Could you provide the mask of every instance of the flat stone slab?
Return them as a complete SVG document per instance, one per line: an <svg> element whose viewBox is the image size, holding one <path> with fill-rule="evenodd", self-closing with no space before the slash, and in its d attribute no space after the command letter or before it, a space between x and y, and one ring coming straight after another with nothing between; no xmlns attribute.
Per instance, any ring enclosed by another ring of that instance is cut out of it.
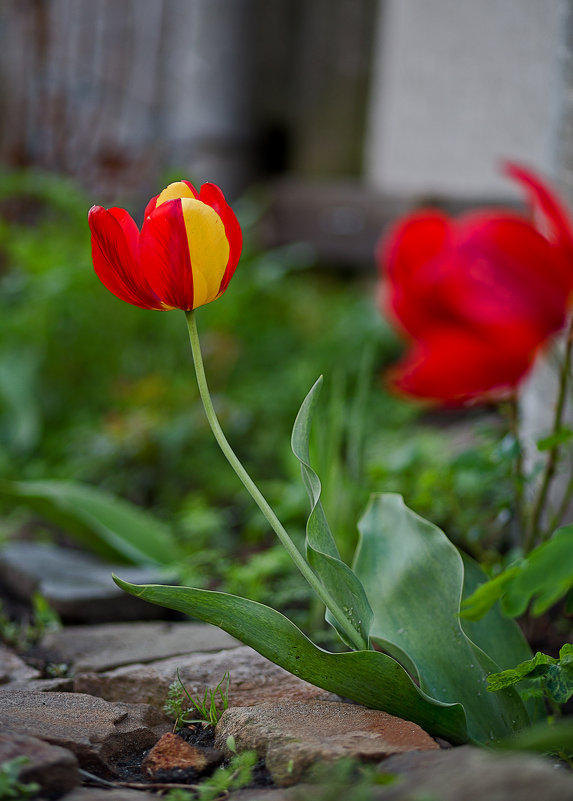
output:
<svg viewBox="0 0 573 801"><path fill-rule="evenodd" d="M78 787L60 799L60 801L142 801L156 799L159 797L154 793L149 793L123 788L106 789L93 787Z"/></svg>
<svg viewBox="0 0 573 801"><path fill-rule="evenodd" d="M238 647L238 641L217 627L202 623L164 621L166 622L153 622L113 623L89 626L68 626L60 630L46 634L40 642L41 647L54 663L67 663L72 673L106 671L123 665L152 662L181 654L208 653Z"/></svg>
<svg viewBox="0 0 573 801"><path fill-rule="evenodd" d="M392 756L381 765L382 770L399 776L400 780L395 784L376 790L372 797L374 801L402 801L414 798L438 799L442 801L467 801L471 799L486 799L490 801L506 801L515 799L521 801L573 801L573 772L546 759L531 754L497 753L469 746L463 746L432 753L411 753Z"/></svg>
<svg viewBox="0 0 573 801"><path fill-rule="evenodd" d="M7 646L0 642L0 685L15 682L23 682L36 679L40 676L40 672L36 669L29 666L11 649Z"/></svg>
<svg viewBox="0 0 573 801"><path fill-rule="evenodd" d="M247 646L210 654L186 655L156 662L148 665L131 665L108 672L81 674L74 679L74 691L96 695L111 701L124 701L130 703L146 703L162 710L170 684L177 680L177 670L181 680L191 695L203 697L205 690L214 688L227 671L230 677L228 698L230 706L248 706L287 698L293 702L315 699L340 700L338 696L316 687L296 677L269 661Z"/></svg>
<svg viewBox="0 0 573 801"><path fill-rule="evenodd" d="M88 622L107 620L129 620L165 618L169 613L160 607L148 603L127 594L118 588L113 581L112 572L116 573L126 580L135 583L164 583L166 578L159 570L121 565L110 565L89 554L48 544L28 542L11 542L0 548L0 580L15 597L29 602L34 592L41 593L59 615L69 621Z"/></svg>
<svg viewBox="0 0 573 801"><path fill-rule="evenodd" d="M26 757L28 762L20 767L19 780L22 784L38 783L44 796L57 797L79 785L80 779L77 759L70 751L58 746L51 745L35 737L8 732L0 731L0 763L19 757Z"/></svg>
<svg viewBox="0 0 573 801"><path fill-rule="evenodd" d="M100 698L75 693L43 692L21 690L10 693L0 693L0 731L35 737L73 752L82 768L103 777L114 777L116 773L115 765L121 760L152 747L162 734L170 729L169 722L155 709L146 705L132 705L124 703L109 703Z"/></svg>
<svg viewBox="0 0 573 801"><path fill-rule="evenodd" d="M254 749L264 759L274 782L279 786L288 786L302 780L317 764L336 761L344 757L351 757L372 762L380 760L396 753L413 750L439 750L438 744L416 724L401 719L384 712L346 703L319 701L304 703L292 703L288 700L282 703L268 703L248 708L230 708L222 716L216 728L215 746L226 752L227 737L233 736L238 750Z"/></svg>

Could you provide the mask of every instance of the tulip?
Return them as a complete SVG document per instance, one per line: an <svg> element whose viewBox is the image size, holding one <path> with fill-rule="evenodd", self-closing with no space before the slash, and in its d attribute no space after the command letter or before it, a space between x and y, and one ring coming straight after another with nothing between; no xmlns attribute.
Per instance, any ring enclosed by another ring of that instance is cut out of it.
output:
<svg viewBox="0 0 573 801"><path fill-rule="evenodd" d="M409 342L404 358L389 371L389 383L402 393L452 405L500 398L513 392L531 368L540 350L566 324L573 288L573 225L554 193L533 173L515 165L507 165L506 171L529 195L533 214L526 216L509 209L479 211L453 219L437 211L416 212L401 219L381 242L377 253L382 275L382 307Z"/></svg>
<svg viewBox="0 0 573 801"><path fill-rule="evenodd" d="M141 233L132 217L122 208L91 207L88 217L92 238L92 257L95 270L102 283L121 300L145 309L167 310L178 309L189 311L217 299L226 289L234 273L241 253L242 241L241 229L233 212L226 202L221 190L214 184L203 184L199 193L187 180L171 184L147 204Z"/></svg>

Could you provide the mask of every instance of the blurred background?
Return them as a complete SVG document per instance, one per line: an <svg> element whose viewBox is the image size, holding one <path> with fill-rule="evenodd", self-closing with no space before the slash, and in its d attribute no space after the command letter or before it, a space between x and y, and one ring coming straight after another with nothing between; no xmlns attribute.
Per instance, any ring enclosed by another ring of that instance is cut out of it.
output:
<svg viewBox="0 0 573 801"><path fill-rule="evenodd" d="M98 283L91 266L87 211L93 203L128 207L139 224L147 200L171 180L214 181L231 198L245 233L245 253L227 294L198 313L208 375L226 434L287 525L302 541L307 502L289 446L290 429L300 403L319 374L326 374L322 402L314 427L313 458L324 483L324 504L346 560L356 543L356 521L371 491L400 490L414 509L442 525L453 539L483 558L508 523L510 454L501 421L486 409L449 415L425 412L387 394L380 376L402 347L377 309L374 249L385 226L403 212L428 202L456 212L476 203L516 203L518 199L498 168L505 157L520 161L557 180L567 193L571 175L571 9L565 0L219 0L4 0L0 7L0 467L6 483L57 479L94 485L144 508L166 524L186 556L177 569L194 586L216 586L280 605L305 607L306 592L212 441L197 396L182 315L145 312L120 302ZM50 541L76 547L70 532L15 494L13 484L2 500L1 537Z"/></svg>

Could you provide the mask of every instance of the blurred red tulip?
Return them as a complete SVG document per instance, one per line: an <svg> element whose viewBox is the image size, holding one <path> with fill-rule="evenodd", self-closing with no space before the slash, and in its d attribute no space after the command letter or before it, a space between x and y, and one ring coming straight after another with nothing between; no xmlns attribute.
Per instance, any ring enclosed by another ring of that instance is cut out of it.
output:
<svg viewBox="0 0 573 801"><path fill-rule="evenodd" d="M148 203L141 232L131 217L124 209L95 206L89 211L88 219L92 235L92 255L95 271L104 285L120 299L142 308L162 310L177 309L190 310L215 300L226 290L240 257L242 245L241 229L233 212L226 202L220 189L214 184L203 184L199 193L187 180L171 184Z"/></svg>
<svg viewBox="0 0 573 801"><path fill-rule="evenodd" d="M573 233L570 218L550 189L528 170L509 164L505 171L528 191L534 212L531 219L508 209L476 212L453 220L438 211L417 212L399 221L379 245L378 258L383 280L383 309L409 339L409 348L404 358L389 373L390 384L403 393L449 404L458 404L501 397L516 387L531 367L540 348L565 325L573 289Z"/></svg>

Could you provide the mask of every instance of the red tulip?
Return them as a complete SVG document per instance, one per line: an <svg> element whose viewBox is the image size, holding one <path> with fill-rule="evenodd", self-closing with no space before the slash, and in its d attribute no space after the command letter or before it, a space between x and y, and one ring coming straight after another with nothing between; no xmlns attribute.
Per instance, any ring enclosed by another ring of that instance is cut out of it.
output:
<svg viewBox="0 0 573 801"><path fill-rule="evenodd" d="M190 310L215 300L225 291L234 273L241 253L242 241L241 229L233 212L226 202L220 189L213 184L203 184L199 193L187 180L171 184L148 203L141 232L131 217L124 209L95 206L90 209L88 219L92 235L92 256L95 270L102 283L120 299L142 308L162 310L175 309Z"/></svg>
<svg viewBox="0 0 573 801"><path fill-rule="evenodd" d="M451 404L501 397L515 388L531 367L539 351L565 324L573 289L573 234L571 221L552 191L529 171L511 164L505 171L526 189L532 202L532 219L508 209L476 212L453 220L438 211L417 212L402 219L381 242L378 255L383 277L384 307L410 342L406 355L390 372L390 381L396 389L407 394Z"/></svg>

